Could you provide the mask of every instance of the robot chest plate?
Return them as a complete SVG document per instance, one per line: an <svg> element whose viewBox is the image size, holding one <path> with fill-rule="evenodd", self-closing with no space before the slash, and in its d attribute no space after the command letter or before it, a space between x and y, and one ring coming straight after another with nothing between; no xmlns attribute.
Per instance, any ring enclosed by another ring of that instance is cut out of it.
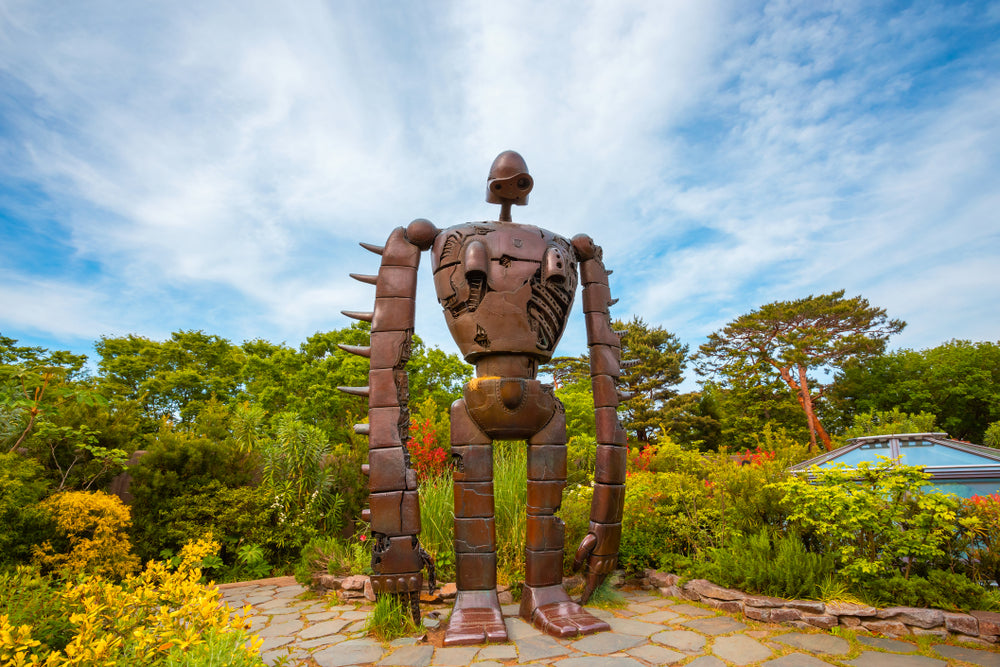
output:
<svg viewBox="0 0 1000 667"><path fill-rule="evenodd" d="M543 359L549 359L565 327L577 283L576 263L571 246L566 239L536 227L509 223L484 222L459 225L443 231L437 238L431 253L437 297L444 309L446 321L453 336L466 358L471 361L484 354L503 353L531 354Z"/></svg>

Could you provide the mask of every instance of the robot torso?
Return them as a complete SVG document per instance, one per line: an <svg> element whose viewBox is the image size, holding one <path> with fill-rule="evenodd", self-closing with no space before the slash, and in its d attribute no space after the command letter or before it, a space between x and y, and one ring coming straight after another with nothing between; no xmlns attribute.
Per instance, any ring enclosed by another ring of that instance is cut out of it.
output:
<svg viewBox="0 0 1000 667"><path fill-rule="evenodd" d="M562 237L537 227L506 222L471 222L445 229L435 239L431 252L435 289L451 334L466 360L472 363L489 355L526 355L543 362L550 359L565 328L577 285L576 261L571 243Z"/></svg>

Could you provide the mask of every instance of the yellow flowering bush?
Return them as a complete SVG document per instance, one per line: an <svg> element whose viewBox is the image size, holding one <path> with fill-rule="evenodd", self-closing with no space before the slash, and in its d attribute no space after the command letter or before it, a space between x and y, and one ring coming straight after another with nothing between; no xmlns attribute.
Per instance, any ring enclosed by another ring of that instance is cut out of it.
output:
<svg viewBox="0 0 1000 667"><path fill-rule="evenodd" d="M187 544L181 551L181 564L173 571L163 562L151 561L143 572L115 583L99 576L84 577L75 583L68 583L62 595L75 634L64 649L38 655L39 642L31 637L31 625L14 626L7 615L0 616L0 664L57 666L80 665L132 666L139 665L213 664L214 657L224 656L226 665L261 665L258 650L263 641L254 636L248 643L246 634L248 607L235 615L229 605L221 604L218 589L200 584L202 558L217 553L219 545L210 538Z"/></svg>
<svg viewBox="0 0 1000 667"><path fill-rule="evenodd" d="M77 574L82 573L99 575L119 579L135 571L139 564L138 558L131 553L131 544L127 532L130 525L130 511L118 497L102 492L69 491L54 495L42 502L41 506L53 519L58 535L55 546L50 539L33 548L33 560L43 568Z"/></svg>

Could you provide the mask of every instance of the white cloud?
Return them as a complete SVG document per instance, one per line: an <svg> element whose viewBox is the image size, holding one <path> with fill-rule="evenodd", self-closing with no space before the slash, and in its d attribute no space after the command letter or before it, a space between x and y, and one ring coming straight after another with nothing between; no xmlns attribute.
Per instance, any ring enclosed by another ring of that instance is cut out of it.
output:
<svg viewBox="0 0 1000 667"><path fill-rule="evenodd" d="M972 252L986 259L963 281L939 279L936 295L955 304L953 313L976 312L997 277L988 267L998 254L995 218L1000 89L988 66L996 45L947 58L947 31L990 19L976 9L924 5L890 16L861 2L819 12L806 3L774 2L749 8L722 2L527 3L418 6L304 2L281 7L269 3L97 6L74 12L40 3L6 4L0 11L0 75L19 106L0 148L13 159L0 173L31 183L60 207L76 258L99 266L99 276L82 275L78 328L115 326L151 329L204 328L232 338L280 337L295 343L316 330L345 325L337 310L368 308L371 290L345 278L348 271L373 272L374 261L354 241L381 242L392 227L424 215L442 227L496 214L482 199L488 163L499 149L523 152L537 181L529 207L515 210L514 218L567 234L590 233L605 249L623 317L635 312L694 343L735 316L770 301L847 288L907 319L929 345L963 332L962 318L925 318L913 304L908 269L919 259L937 276ZM423 271L418 325L425 339L452 349ZM569 332L564 352L583 351L582 332ZM37 295L61 304L56 288ZM32 326L45 329L41 309Z"/></svg>

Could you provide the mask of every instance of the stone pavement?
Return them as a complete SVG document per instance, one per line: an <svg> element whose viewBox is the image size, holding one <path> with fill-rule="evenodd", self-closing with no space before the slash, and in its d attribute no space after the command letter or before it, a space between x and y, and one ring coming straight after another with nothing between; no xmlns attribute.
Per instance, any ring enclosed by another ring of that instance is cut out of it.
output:
<svg viewBox="0 0 1000 667"><path fill-rule="evenodd" d="M440 648L439 634L451 605L422 606L425 626L431 629L431 638L404 638L384 645L365 636L364 628L370 606L338 603L328 598L309 598L307 591L290 577L221 586L223 600L238 609L251 604L251 631L263 639L261 654L265 662L314 667L341 667L350 665L451 666L493 667L527 664L561 667L639 667L647 665L683 665L693 667L714 667L758 665L765 667L821 667L825 665L849 665L853 667L935 667L974 665L984 667L1000 667L1000 646L972 647L944 644L942 638L929 636L902 641L850 633L802 632L786 626L739 619L712 609L642 591L623 592L625 607L610 609L588 609L610 623L612 631L563 641L544 635L517 617L517 604L503 606L511 643L500 645Z"/></svg>

